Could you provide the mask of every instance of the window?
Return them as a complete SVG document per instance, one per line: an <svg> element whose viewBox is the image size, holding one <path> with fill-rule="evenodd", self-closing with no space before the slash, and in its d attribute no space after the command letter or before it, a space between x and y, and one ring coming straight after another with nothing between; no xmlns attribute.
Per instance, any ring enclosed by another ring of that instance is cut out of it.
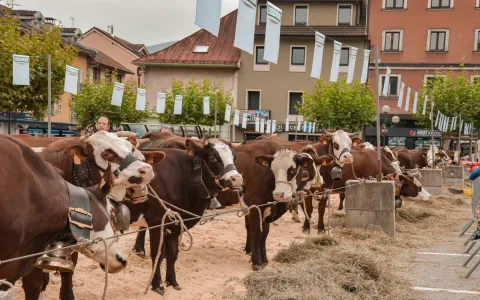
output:
<svg viewBox="0 0 480 300"><path fill-rule="evenodd" d="M305 47L292 47L291 56L291 65L301 65L301 66L305 65Z"/></svg>
<svg viewBox="0 0 480 300"><path fill-rule="evenodd" d="M450 5L454 3L453 2L452 0L429 0L429 4L430 4L429 8L436 9L440 9L449 8L453 7Z"/></svg>
<svg viewBox="0 0 480 300"><path fill-rule="evenodd" d="M295 8L295 24L308 24L308 6L304 5L296 5Z"/></svg>
<svg viewBox="0 0 480 300"><path fill-rule="evenodd" d="M340 66L348 66L349 64L349 48L342 48L341 51L340 62Z"/></svg>
<svg viewBox="0 0 480 300"><path fill-rule="evenodd" d="M425 85L429 88L431 88L436 80L443 80L446 75L436 75L438 76L432 75L428 75L428 73L425 77L424 81Z"/></svg>
<svg viewBox="0 0 480 300"><path fill-rule="evenodd" d="M259 110L260 108L260 91L247 91L247 109L250 110Z"/></svg>
<svg viewBox="0 0 480 300"><path fill-rule="evenodd" d="M289 112L288 110L289 115L299 115L295 107L300 104L302 103L302 99L303 93L301 92L289 92Z"/></svg>
<svg viewBox="0 0 480 300"><path fill-rule="evenodd" d="M256 53L255 64L262 65L267 65L268 63L269 62L263 59L264 53L264 46L257 46L256 49Z"/></svg>
<svg viewBox="0 0 480 300"><path fill-rule="evenodd" d="M449 49L447 49L448 41L448 31L444 30L429 30L429 32L428 51L437 52L445 52Z"/></svg>
<svg viewBox="0 0 480 300"><path fill-rule="evenodd" d="M260 5L259 8L259 24L266 24L267 18L267 9L266 5Z"/></svg>
<svg viewBox="0 0 480 300"><path fill-rule="evenodd" d="M101 77L101 69L96 67L95 67L93 69L93 80L96 81L100 81Z"/></svg>
<svg viewBox="0 0 480 300"><path fill-rule="evenodd" d="M59 103L58 106L58 110L60 113L61 111L62 113L63 107L62 103Z"/></svg>
<svg viewBox="0 0 480 300"><path fill-rule="evenodd" d="M406 0L384 0L384 9L402 9L406 8L404 6Z"/></svg>
<svg viewBox="0 0 480 300"><path fill-rule="evenodd" d="M480 83L480 76L478 75L472 75L472 83L476 85Z"/></svg>
<svg viewBox="0 0 480 300"><path fill-rule="evenodd" d="M195 47L193 52L196 53L207 53L209 49L209 46L207 45L199 45L195 46Z"/></svg>
<svg viewBox="0 0 480 300"><path fill-rule="evenodd" d="M480 51L480 29L476 29L475 32L475 36L474 38L475 42L474 47L474 51Z"/></svg>
<svg viewBox="0 0 480 300"><path fill-rule="evenodd" d="M350 5L339 5L338 8L338 25L350 25L351 23L352 6Z"/></svg>
<svg viewBox="0 0 480 300"><path fill-rule="evenodd" d="M389 80L389 84L387 96L398 96L399 86L400 80L399 76L393 76L391 75ZM385 76L382 76L381 86L381 90L382 90L385 83Z"/></svg>
<svg viewBox="0 0 480 300"><path fill-rule="evenodd" d="M480 8L480 0L476 0L476 8Z"/></svg>
<svg viewBox="0 0 480 300"><path fill-rule="evenodd" d="M383 51L388 51L397 52L402 51L402 49L403 31L384 31L383 36L384 41L383 46Z"/></svg>

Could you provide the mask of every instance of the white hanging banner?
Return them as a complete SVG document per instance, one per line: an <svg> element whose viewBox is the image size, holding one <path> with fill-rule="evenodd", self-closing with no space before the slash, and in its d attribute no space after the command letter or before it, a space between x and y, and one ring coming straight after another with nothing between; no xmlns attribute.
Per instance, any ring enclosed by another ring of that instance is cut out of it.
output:
<svg viewBox="0 0 480 300"><path fill-rule="evenodd" d="M429 120L432 120L433 116L433 111L434 103L432 98L431 102L432 100L432 105L431 103L432 106L429 117Z"/></svg>
<svg viewBox="0 0 480 300"><path fill-rule="evenodd" d="M111 104L117 106L121 106L122 104L123 95L124 91L124 84L116 82L115 81L114 85Z"/></svg>
<svg viewBox="0 0 480 300"><path fill-rule="evenodd" d="M242 124L242 128L245 129L247 128L247 115L248 117L247 113L243 113Z"/></svg>
<svg viewBox="0 0 480 300"><path fill-rule="evenodd" d="M332 62L331 72L330 77L330 81L333 82L337 82L338 78L339 70L340 59L341 55L341 51L342 43L338 42L339 41L334 41L334 50Z"/></svg>
<svg viewBox="0 0 480 300"><path fill-rule="evenodd" d="M176 95L175 97L174 110L174 114L178 115L182 114L183 96L181 95Z"/></svg>
<svg viewBox="0 0 480 300"><path fill-rule="evenodd" d="M226 107L224 120L228 122L230 122L231 114L231 106L227 104L226 103Z"/></svg>
<svg viewBox="0 0 480 300"><path fill-rule="evenodd" d="M267 21L265 34L264 51L264 55L263 59L270 62L277 64L279 52L280 38L280 33L282 14L282 10L271 3L267 1Z"/></svg>
<svg viewBox="0 0 480 300"><path fill-rule="evenodd" d="M146 102L146 97L147 91L144 89L137 88L136 106L136 110L140 110L144 111L145 110Z"/></svg>
<svg viewBox="0 0 480 300"><path fill-rule="evenodd" d="M237 19L235 36L234 45L235 47L245 51L252 55L253 55L254 38L257 4L257 0L240 0L237 15Z"/></svg>
<svg viewBox="0 0 480 300"><path fill-rule="evenodd" d="M297 126L296 131L301 131L301 121L297 121Z"/></svg>
<svg viewBox="0 0 480 300"><path fill-rule="evenodd" d="M203 114L205 115L209 115L210 113L210 97L206 96L204 97L203 98Z"/></svg>
<svg viewBox="0 0 480 300"><path fill-rule="evenodd" d="M308 132L309 129L308 128L309 123L308 122L304 122L304 132Z"/></svg>
<svg viewBox="0 0 480 300"><path fill-rule="evenodd" d="M358 48L354 47L352 47L351 50L349 64L349 68L347 78L347 82L348 84L352 83L354 75L355 68L357 55L358 51Z"/></svg>
<svg viewBox="0 0 480 300"><path fill-rule="evenodd" d="M407 111L408 113L409 109L410 97L411 92L411 88L409 87L408 86L406 98L406 102L405 111Z"/></svg>
<svg viewBox="0 0 480 300"><path fill-rule="evenodd" d="M443 127L445 120L445 115L443 115L443 112L440 117L439 128L440 131L441 129L442 131Z"/></svg>
<svg viewBox="0 0 480 300"><path fill-rule="evenodd" d="M447 117L446 126L445 127L445 131L448 131L448 127L450 123L450 117Z"/></svg>
<svg viewBox="0 0 480 300"><path fill-rule="evenodd" d="M218 37L218 35L220 24L221 12L222 0L197 0L196 5L196 13L195 20L194 24L210 32L214 36Z"/></svg>
<svg viewBox="0 0 480 300"><path fill-rule="evenodd" d="M456 117L452 117L452 121L450 125L450 131L453 131L454 130L454 126Z"/></svg>
<svg viewBox="0 0 480 300"><path fill-rule="evenodd" d="M26 86L30 85L29 66L29 60L30 62L29 56L19 55L13 55L13 85L26 85Z"/></svg>
<svg viewBox="0 0 480 300"><path fill-rule="evenodd" d="M416 113L417 111L418 95L418 92L415 92L414 97L413 111L411 112Z"/></svg>
<svg viewBox="0 0 480 300"><path fill-rule="evenodd" d="M397 106L397 107L402 108L403 106L403 99L405 86L404 82L401 82L401 86L398 99Z"/></svg>
<svg viewBox="0 0 480 300"><path fill-rule="evenodd" d="M460 132L461 132L463 124L463 119L460 119L459 133Z"/></svg>
<svg viewBox="0 0 480 300"><path fill-rule="evenodd" d="M382 93L382 95L386 97L387 95L388 97L388 90L390 83L389 81L391 73L391 69L388 67L387 66L386 74L384 78L385 78Z"/></svg>
<svg viewBox="0 0 480 300"><path fill-rule="evenodd" d="M276 132L276 120L272 120L272 126L271 130L272 134Z"/></svg>
<svg viewBox="0 0 480 300"><path fill-rule="evenodd" d="M268 134L271 133L271 120L267 120L266 125L266 132L264 132Z"/></svg>
<svg viewBox="0 0 480 300"><path fill-rule="evenodd" d="M428 100L428 96L425 96L423 109L423 113L421 114L425 115L426 113L426 109Z"/></svg>
<svg viewBox="0 0 480 300"><path fill-rule="evenodd" d="M441 112L439 118L438 127L436 124L437 129L441 130L441 127L443 118L443 114Z"/></svg>
<svg viewBox="0 0 480 300"><path fill-rule="evenodd" d="M239 113L240 113L236 108L234 111L234 124L235 126L239 126Z"/></svg>
<svg viewBox="0 0 480 300"><path fill-rule="evenodd" d="M289 121L290 120L286 119L285 128L285 132L289 132Z"/></svg>
<svg viewBox="0 0 480 300"><path fill-rule="evenodd" d="M312 133L315 133L315 127L316 129L315 125L316 127L316 122L313 122L312 129Z"/></svg>
<svg viewBox="0 0 480 300"><path fill-rule="evenodd" d="M167 94L158 92L157 95L157 101L156 112L161 114L165 113L165 111L166 103L165 105L166 99L166 95Z"/></svg>
<svg viewBox="0 0 480 300"><path fill-rule="evenodd" d="M260 132L263 133L265 132L265 120L263 117L260 121Z"/></svg>
<svg viewBox="0 0 480 300"><path fill-rule="evenodd" d="M77 94L78 85L78 81L79 69L72 67L67 65L66 68L64 91L73 94Z"/></svg>
<svg viewBox="0 0 480 300"><path fill-rule="evenodd" d="M437 114L435 122L435 127L437 127L440 115L440 111L438 111Z"/></svg>
<svg viewBox="0 0 480 300"><path fill-rule="evenodd" d="M260 121L258 117L256 117L255 120L255 130L256 132L260 132Z"/></svg>
<svg viewBox="0 0 480 300"><path fill-rule="evenodd" d="M457 126L458 117L455 117L454 123L453 126L453 130L455 130Z"/></svg>
<svg viewBox="0 0 480 300"><path fill-rule="evenodd" d="M369 60L370 50L364 50L364 56L362 73L361 78L361 83L366 83L367 79L368 73Z"/></svg>
<svg viewBox="0 0 480 300"><path fill-rule="evenodd" d="M314 55L312 63L311 77L315 78L320 79L323 61L323 55L325 43L325 35L322 34L318 32L315 32L315 42Z"/></svg>

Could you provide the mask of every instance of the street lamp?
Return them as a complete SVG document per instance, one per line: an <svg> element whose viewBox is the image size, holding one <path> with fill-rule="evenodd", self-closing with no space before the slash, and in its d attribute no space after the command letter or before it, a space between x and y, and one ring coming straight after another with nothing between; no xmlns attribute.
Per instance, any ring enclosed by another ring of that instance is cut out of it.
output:
<svg viewBox="0 0 480 300"><path fill-rule="evenodd" d="M383 143L385 147L387 143L386 140L386 136L388 131L387 128L388 123L398 124L400 120L401 119L397 116L393 116L391 120L388 117L388 113L390 112L390 108L388 105L384 105L386 106L383 106L382 111L384 113L383 118L381 118L382 133L383 137Z"/></svg>

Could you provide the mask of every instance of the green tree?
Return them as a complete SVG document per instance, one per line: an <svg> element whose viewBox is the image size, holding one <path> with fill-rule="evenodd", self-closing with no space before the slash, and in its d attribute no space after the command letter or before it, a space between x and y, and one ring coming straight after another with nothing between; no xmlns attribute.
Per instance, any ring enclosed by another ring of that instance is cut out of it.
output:
<svg viewBox="0 0 480 300"><path fill-rule="evenodd" d="M340 80L337 82L328 83L318 79L312 92L303 94L303 102L297 108L298 112L305 117L305 121L315 121L320 128L333 128L357 130L361 130L364 126L369 124L375 120L375 112L374 97L373 93L368 86L357 81L347 84L345 80Z"/></svg>
<svg viewBox="0 0 480 300"><path fill-rule="evenodd" d="M227 104L232 105L232 99L231 93L224 91L223 86L221 82L213 82L209 79L206 79L202 82L197 82L193 78L185 85L182 80L173 80L171 89L166 92L166 105L164 114L158 114L158 119L161 123L174 124L185 124L213 126L215 115L215 99L217 99L217 125L222 125L226 122L224 118ZM182 115L173 115L174 107L175 95L183 95ZM203 115L203 97L210 96L210 115Z"/></svg>
<svg viewBox="0 0 480 300"><path fill-rule="evenodd" d="M116 73L111 74L97 82L90 81L90 74L88 74L86 81L78 95L75 96L74 101L70 104L72 111L76 114L78 123L84 127L94 123L99 116L107 116L113 125L118 125L125 122L134 123L140 122L146 120L150 115L148 108L148 103L145 111L140 111L135 108L136 104L137 86L135 80L130 80L126 82L122 102L122 106L116 106L111 104L112 94L113 94L114 82L111 78L116 78Z"/></svg>
<svg viewBox="0 0 480 300"><path fill-rule="evenodd" d="M0 111L5 112L33 112L39 115L45 115L48 107L48 65L47 54L52 54L52 103L56 103L63 93L66 65L71 63L76 55L76 50L73 46L62 43L62 38L60 28L48 29L44 28L34 29L29 33L22 34L18 25L19 19L3 15L0 19L0 60ZM13 86L13 69L12 54L26 55L30 57L30 86Z"/></svg>
<svg viewBox="0 0 480 300"><path fill-rule="evenodd" d="M431 99L435 103L433 117L435 119L439 110L448 117L461 116L467 123L476 121L476 116L479 112L480 84L471 82L469 74L464 71L457 73L450 72L441 74L437 74L426 82L419 96L417 111L415 115L417 125L427 128L431 128L431 122L429 118L431 107ZM427 104L426 114L423 116L423 108L426 95L429 100Z"/></svg>

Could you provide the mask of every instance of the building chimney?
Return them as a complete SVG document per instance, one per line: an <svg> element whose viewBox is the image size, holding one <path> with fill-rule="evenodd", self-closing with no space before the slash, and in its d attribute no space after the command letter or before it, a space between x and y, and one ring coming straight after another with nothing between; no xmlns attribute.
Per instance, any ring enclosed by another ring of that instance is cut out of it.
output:
<svg viewBox="0 0 480 300"><path fill-rule="evenodd" d="M109 25L111 26L107 26L109 34L110 33L113 37L114 33L113 35L113 29L114 25Z"/></svg>

